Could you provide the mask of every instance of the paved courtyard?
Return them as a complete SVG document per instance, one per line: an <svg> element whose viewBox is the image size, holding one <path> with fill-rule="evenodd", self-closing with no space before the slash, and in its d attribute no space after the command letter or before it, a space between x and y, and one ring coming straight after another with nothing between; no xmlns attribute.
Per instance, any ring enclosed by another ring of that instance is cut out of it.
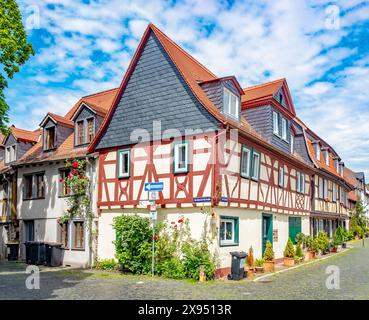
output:
<svg viewBox="0 0 369 320"><path fill-rule="evenodd" d="M28 290L24 284L28 275L24 273L26 265L19 263L0 262L0 299L258 299L369 299L369 241L367 240L364 249L359 241L352 244L354 248L325 260L308 265L267 278L260 282L242 281L214 281L202 284L189 281L170 280L145 276L124 275L98 271L42 268L40 279L40 290ZM325 284L327 277L326 268L332 265L339 267L340 275L340 290L328 290Z"/></svg>

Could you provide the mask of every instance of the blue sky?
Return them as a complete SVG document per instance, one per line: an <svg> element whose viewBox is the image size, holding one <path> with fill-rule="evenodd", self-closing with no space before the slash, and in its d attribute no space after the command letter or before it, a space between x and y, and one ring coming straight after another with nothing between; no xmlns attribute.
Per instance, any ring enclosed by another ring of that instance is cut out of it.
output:
<svg viewBox="0 0 369 320"><path fill-rule="evenodd" d="M81 96L118 86L147 24L152 22L219 76L235 75L243 87L280 78L287 78L297 112L301 119L336 149L349 168L364 171L369 178L369 34L369 2L352 0L336 1L312 0L308 1L292 0L219 1L207 0L163 1L119 0L99 1L57 0L19 0L29 38L37 52L10 82L6 93L7 101L11 108L10 121L17 126L34 130L48 111L64 115Z"/></svg>

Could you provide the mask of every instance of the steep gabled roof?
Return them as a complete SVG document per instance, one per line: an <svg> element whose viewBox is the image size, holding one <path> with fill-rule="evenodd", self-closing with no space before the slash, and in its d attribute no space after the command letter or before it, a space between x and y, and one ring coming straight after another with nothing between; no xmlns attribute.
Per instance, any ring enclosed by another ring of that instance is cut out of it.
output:
<svg viewBox="0 0 369 320"><path fill-rule="evenodd" d="M273 98L281 88L283 92L285 97L288 110L292 115L296 115L295 109L292 101L291 94L287 82L285 78L264 83L249 87L243 89L244 94L242 97L242 101L243 109L247 108L247 107L259 105Z"/></svg>
<svg viewBox="0 0 369 320"><path fill-rule="evenodd" d="M40 129L33 131L26 130L18 128L16 128L13 124L10 128L10 132L14 137L17 141L21 141L31 143L35 143L38 141L41 131Z"/></svg>
<svg viewBox="0 0 369 320"><path fill-rule="evenodd" d="M67 127L74 127L74 125L73 121L70 120L65 117L64 117L50 112L49 111L40 124L41 127L46 123L47 119L51 119L55 124L60 124Z"/></svg>

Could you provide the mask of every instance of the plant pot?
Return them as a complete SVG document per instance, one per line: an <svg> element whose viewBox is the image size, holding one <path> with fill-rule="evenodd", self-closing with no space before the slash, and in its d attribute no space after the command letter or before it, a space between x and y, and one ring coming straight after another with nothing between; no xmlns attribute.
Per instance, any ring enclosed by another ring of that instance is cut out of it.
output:
<svg viewBox="0 0 369 320"><path fill-rule="evenodd" d="M331 250L332 253L337 253L337 247L332 247Z"/></svg>
<svg viewBox="0 0 369 320"><path fill-rule="evenodd" d="M309 261L310 259L310 255L309 251L306 251L304 255L304 259L305 261Z"/></svg>
<svg viewBox="0 0 369 320"><path fill-rule="evenodd" d="M342 250L342 246L340 245L338 245L337 248L337 252L340 252Z"/></svg>
<svg viewBox="0 0 369 320"><path fill-rule="evenodd" d="M314 251L308 251L309 253L309 260L314 260L316 257L316 252Z"/></svg>
<svg viewBox="0 0 369 320"><path fill-rule="evenodd" d="M253 278L254 276L255 271L254 268L250 268L246 269L247 274L247 278Z"/></svg>
<svg viewBox="0 0 369 320"><path fill-rule="evenodd" d="M291 267L295 265L295 259L293 258L285 257L284 256L283 261L284 266Z"/></svg>
<svg viewBox="0 0 369 320"><path fill-rule="evenodd" d="M256 273L263 273L264 271L264 267L262 266L256 266L255 269Z"/></svg>
<svg viewBox="0 0 369 320"><path fill-rule="evenodd" d="M342 248L347 248L347 245L345 241L343 244L342 242Z"/></svg>
<svg viewBox="0 0 369 320"><path fill-rule="evenodd" d="M265 261L264 264L264 268L266 272L274 272L275 268L275 261Z"/></svg>

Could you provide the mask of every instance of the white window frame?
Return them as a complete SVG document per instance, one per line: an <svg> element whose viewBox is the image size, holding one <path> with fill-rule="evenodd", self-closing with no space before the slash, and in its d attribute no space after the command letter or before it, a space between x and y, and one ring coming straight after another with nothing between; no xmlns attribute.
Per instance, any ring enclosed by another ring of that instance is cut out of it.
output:
<svg viewBox="0 0 369 320"><path fill-rule="evenodd" d="M301 174L300 172L296 172L296 190L297 192L301 192Z"/></svg>
<svg viewBox="0 0 369 320"><path fill-rule="evenodd" d="M324 179L322 177L318 177L318 198L320 199L324 199Z"/></svg>
<svg viewBox="0 0 369 320"><path fill-rule="evenodd" d="M185 141L179 141L174 143L173 146L173 173L187 173L189 170L189 145L188 141L184 140ZM181 147L185 147L185 164L184 168L179 168L179 161L178 156L179 158L179 148Z"/></svg>
<svg viewBox="0 0 369 320"><path fill-rule="evenodd" d="M260 162L261 156L259 152L253 151L252 154L252 161L251 178L254 180L259 180L260 174L260 166L261 166ZM254 156L258 156L257 157L258 160L256 162ZM255 175L255 168L257 168L257 175Z"/></svg>
<svg viewBox="0 0 369 320"><path fill-rule="evenodd" d="M328 197L328 192L329 194L328 189L328 181L327 179L323 179L324 183L323 181L324 189L323 187L324 192L323 190L324 196L323 195L324 199L327 199Z"/></svg>
<svg viewBox="0 0 369 320"><path fill-rule="evenodd" d="M321 158L321 154L320 154L321 152L319 143L317 143L315 149L316 153L316 157L319 162Z"/></svg>
<svg viewBox="0 0 369 320"><path fill-rule="evenodd" d="M249 178L250 176L251 167L252 153L252 149L244 145L243 144L241 150L240 169L240 175L244 178ZM246 167L246 171L243 170L243 164L245 157L245 152L247 155L247 160Z"/></svg>
<svg viewBox="0 0 369 320"><path fill-rule="evenodd" d="M12 144L14 145L7 146L5 150L5 162L8 163L16 161L17 146L16 144Z"/></svg>
<svg viewBox="0 0 369 320"><path fill-rule="evenodd" d="M279 114L275 111L273 111L273 133L278 136L280 136L279 129Z"/></svg>
<svg viewBox="0 0 369 320"><path fill-rule="evenodd" d="M330 166L329 165L329 151L327 150L325 150L324 155L324 157L326 165Z"/></svg>
<svg viewBox="0 0 369 320"><path fill-rule="evenodd" d="M294 136L292 133L290 136L290 151L292 155L294 152Z"/></svg>
<svg viewBox="0 0 369 320"><path fill-rule="evenodd" d="M238 96L233 93L229 90L225 88L224 87L223 96L223 111L228 115L229 115L238 120L239 118L240 100ZM234 97L236 102L235 107L235 114L232 113L232 97ZM226 100L225 97L227 94L229 98L228 101L228 105L226 105L225 100Z"/></svg>
<svg viewBox="0 0 369 320"><path fill-rule="evenodd" d="M333 183L332 188L332 200L333 202L337 202L337 184L335 183Z"/></svg>
<svg viewBox="0 0 369 320"><path fill-rule="evenodd" d="M130 176L131 157L130 156L131 150L129 149L120 149L122 150L118 150L118 178L126 178ZM122 167L123 161L123 157L124 155L128 155L128 159L127 172L122 172L123 166Z"/></svg>
<svg viewBox="0 0 369 320"><path fill-rule="evenodd" d="M284 186L285 175L284 174L284 166L280 166L279 168L278 181L279 186L283 188Z"/></svg>
<svg viewBox="0 0 369 320"><path fill-rule="evenodd" d="M281 121L282 127L281 138L286 141L287 141L288 121L283 117L282 116Z"/></svg>
<svg viewBox="0 0 369 320"><path fill-rule="evenodd" d="M222 234L220 234L220 245L232 245L236 244L235 239L235 219L225 218L221 218L220 220L220 224L226 224L231 223L231 228L232 232L231 236L233 237L230 239L222 239ZM226 225L224 225L224 232L223 236L225 236L227 228L226 229ZM221 230L221 226L220 229L218 230Z"/></svg>

